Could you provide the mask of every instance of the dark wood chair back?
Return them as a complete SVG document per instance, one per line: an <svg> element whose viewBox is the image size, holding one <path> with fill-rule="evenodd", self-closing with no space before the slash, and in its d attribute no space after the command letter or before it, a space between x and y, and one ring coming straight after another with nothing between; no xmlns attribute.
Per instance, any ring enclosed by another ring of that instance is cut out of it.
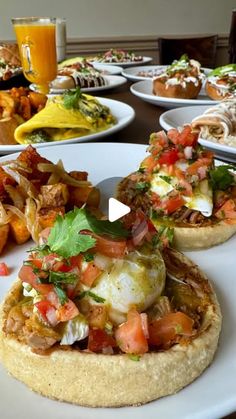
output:
<svg viewBox="0 0 236 419"><path fill-rule="evenodd" d="M176 59L178 60L183 54L187 54L190 59L194 59L200 62L203 67L213 68L215 67L217 43L218 35L212 35L206 37L184 38L158 38L159 54L159 61L161 65L168 65L172 63Z"/></svg>

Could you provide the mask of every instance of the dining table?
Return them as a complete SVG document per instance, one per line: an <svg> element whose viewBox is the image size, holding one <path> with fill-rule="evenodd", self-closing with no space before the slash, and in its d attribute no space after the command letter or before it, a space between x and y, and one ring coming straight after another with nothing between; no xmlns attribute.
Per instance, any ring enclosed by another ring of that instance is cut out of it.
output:
<svg viewBox="0 0 236 419"><path fill-rule="evenodd" d="M151 104L142 100L131 93L130 88L133 82L128 81L121 86L110 90L103 90L99 92L96 92L95 96L99 97L103 97L123 102L131 106L135 111L135 117L131 123L120 131L110 135L99 138L99 142L113 143L123 143L144 144L148 145L150 134L158 131L162 129L159 122L160 115L168 110L163 107ZM224 419L236 419L236 411L224 417ZM17 85L28 85L28 82L22 78L17 83ZM9 88L14 86L14 82L12 80L6 87ZM219 417L214 419L221 419Z"/></svg>

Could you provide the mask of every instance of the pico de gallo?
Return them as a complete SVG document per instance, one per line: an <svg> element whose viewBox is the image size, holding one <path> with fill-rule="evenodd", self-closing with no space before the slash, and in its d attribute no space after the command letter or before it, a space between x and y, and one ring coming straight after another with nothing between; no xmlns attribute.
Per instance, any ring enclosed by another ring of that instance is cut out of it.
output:
<svg viewBox="0 0 236 419"><path fill-rule="evenodd" d="M181 130L171 129L166 133L162 131L152 134L150 138L149 154L142 162L138 170L130 175L121 182L118 193L118 198L134 210L141 208L143 212L159 225L172 227L177 226L205 226L222 221L231 224L236 223L236 188L235 165L215 165L212 152L202 148L197 142L198 132L192 130L191 125L186 125Z"/></svg>
<svg viewBox="0 0 236 419"><path fill-rule="evenodd" d="M176 251L166 247L160 246L161 239L149 221L145 222L144 213L131 213L123 222L117 221L112 223L106 220L98 220L84 208L76 209L58 217L53 227L45 231L38 246L30 250L28 259L24 262L19 272L20 288L19 301L12 306L4 326L5 333L16 336L18 340L28 344L35 352L39 353L58 348L72 347L76 350L112 355L125 353L133 360L139 360L139 356L150 351L164 350L178 343L184 343L196 335L201 323L201 304L207 302L207 288L205 284L201 293L206 294L204 298L199 297L199 277L195 278L190 275L191 286L184 277L182 281L174 279L177 261ZM186 270L186 262L178 260L179 275Z"/></svg>

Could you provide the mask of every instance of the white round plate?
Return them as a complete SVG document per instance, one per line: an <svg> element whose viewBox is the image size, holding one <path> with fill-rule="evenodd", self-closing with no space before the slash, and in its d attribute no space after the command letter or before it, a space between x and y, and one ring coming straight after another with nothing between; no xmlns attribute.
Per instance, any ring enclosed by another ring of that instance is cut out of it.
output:
<svg viewBox="0 0 236 419"><path fill-rule="evenodd" d="M182 127L183 125L191 123L194 118L202 114L205 110L209 108L209 106L207 105L201 105L197 106L192 106L172 109L164 112L159 118L159 122L162 128L168 131L169 129Z"/></svg>
<svg viewBox="0 0 236 419"><path fill-rule="evenodd" d="M116 408L87 408L47 399L31 391L27 387L10 376L3 367L0 367L1 419L39 419L43 418L52 419L76 418L91 419L95 417L99 419L141 419L145 418L152 419L160 418L167 419L214 419L222 417L236 409L236 359L235 355L236 343L236 312L235 297L236 293L235 260L236 235L224 244L202 251L188 252L187 255L200 266L212 282L216 291L221 306L223 317L223 323L218 350L212 363L198 379L178 393L138 407ZM124 177L138 168L146 153L146 145L108 143L62 145L51 148L43 148L39 153L55 163L61 158L66 170L86 170L89 174L89 179L94 185L101 184L101 192L102 200L106 201L113 195L115 186L113 181L113 189L107 188L107 180L116 177ZM11 269L10 275L1 278L0 297L0 302L17 276L17 272L26 256L26 250L33 246L30 242L21 246L16 246L10 251L6 251L0 256ZM10 157L5 156L0 161L6 160Z"/></svg>
<svg viewBox="0 0 236 419"><path fill-rule="evenodd" d="M151 65L149 66L139 66L125 69L122 71L122 75L128 79L132 81L138 81L151 79L155 76L162 73L167 67L166 65ZM207 74L212 70L207 68L203 68L205 74L207 75ZM141 72L150 73L148 76L140 75L139 73Z"/></svg>
<svg viewBox="0 0 236 419"><path fill-rule="evenodd" d="M121 66L115 65L108 65L101 63L93 63L93 67L97 70L102 72L106 75L117 75L122 73L123 69Z"/></svg>
<svg viewBox="0 0 236 419"><path fill-rule="evenodd" d="M174 108L183 106L198 105L212 105L218 102L210 99L205 94L203 89L201 90L199 95L197 99L179 99L157 96L152 93L152 80L148 79L148 80L139 81L131 86L130 89L133 94L137 96L141 99L154 105L163 107L168 108Z"/></svg>
<svg viewBox="0 0 236 419"><path fill-rule="evenodd" d="M141 61L132 61L120 62L114 63L116 62L107 63L109 62L103 62L105 63L100 62L93 60L95 61L90 60L90 61L93 65L102 64L109 66L120 66L124 68L132 66L136 66L139 64L146 64L152 61L153 59L154 58L150 57L143 56Z"/></svg>
<svg viewBox="0 0 236 419"><path fill-rule="evenodd" d="M100 103L104 105L109 107L112 114L117 120L116 124L103 131L91 134L60 141L55 141L44 143L32 144L35 148L48 147L54 147L59 144L68 144L82 142L95 141L101 138L112 134L122 129L132 122L135 116L135 112L132 107L122 102L110 99L97 97ZM17 151L21 151L27 147L27 145L0 145L0 154L5 154L12 153Z"/></svg>
<svg viewBox="0 0 236 419"><path fill-rule="evenodd" d="M85 93L89 93L103 91L115 88L120 86L126 83L127 81L125 77L117 75L103 75L103 77L105 81L105 85L101 86L91 87L81 88L81 91ZM51 88L49 94L60 94L64 93L64 92L69 89L59 89ZM30 84L30 89L37 92L38 90L36 85L34 84Z"/></svg>
<svg viewBox="0 0 236 419"><path fill-rule="evenodd" d="M167 131L172 128L179 128L186 124L191 123L194 118L200 115L210 107L205 105L203 106L194 106L172 109L165 112L160 116L159 121L161 127ZM214 142L205 139L199 138L199 143L206 148L214 152L215 156L225 161L236 163L236 147L232 147Z"/></svg>

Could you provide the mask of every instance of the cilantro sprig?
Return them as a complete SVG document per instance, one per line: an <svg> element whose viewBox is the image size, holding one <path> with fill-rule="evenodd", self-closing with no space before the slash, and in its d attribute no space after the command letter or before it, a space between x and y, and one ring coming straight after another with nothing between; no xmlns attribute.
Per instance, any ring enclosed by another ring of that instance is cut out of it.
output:
<svg viewBox="0 0 236 419"><path fill-rule="evenodd" d="M231 186L236 184L235 178L233 174L229 171L236 171L236 167L232 165L221 165L209 171L210 176L210 180L213 190L225 190L229 188Z"/></svg>
<svg viewBox="0 0 236 419"><path fill-rule="evenodd" d="M65 259L79 254L85 252L95 246L97 240L92 236L92 232L99 235L107 235L113 238L128 237L128 231L125 229L120 221L111 222L106 220L99 220L91 214L84 208L75 208L75 209L67 213L64 217L58 216L48 238L47 244L52 252L64 257ZM86 231L91 232L91 234L81 234L81 231Z"/></svg>

